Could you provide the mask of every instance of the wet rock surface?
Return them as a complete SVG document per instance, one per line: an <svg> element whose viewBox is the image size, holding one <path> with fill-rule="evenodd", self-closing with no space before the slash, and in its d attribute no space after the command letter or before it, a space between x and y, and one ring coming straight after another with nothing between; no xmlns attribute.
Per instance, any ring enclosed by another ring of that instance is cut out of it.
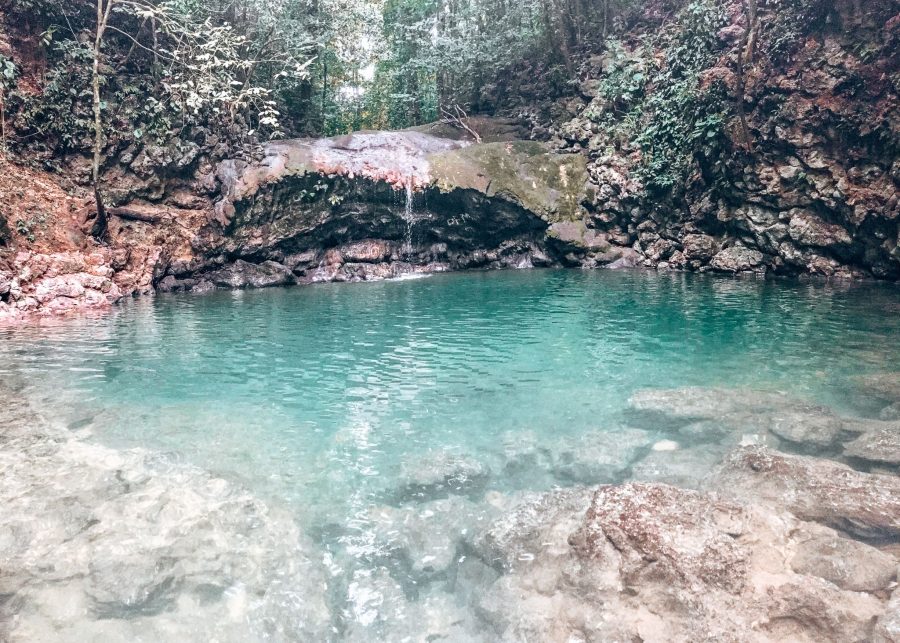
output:
<svg viewBox="0 0 900 643"><path fill-rule="evenodd" d="M884 611L884 601L875 595L846 590L814 574L799 573L791 567L798 534L818 533L825 528L801 523L787 515L698 492L657 484L628 483L581 492L554 492L526 502L495 524L480 542L483 559L507 569L479 599L479 612L500 640L646 640L650 641L737 640L854 640L870 637L875 618ZM880 589L891 574L866 574L873 570L857 569L854 581ZM882 554L870 548L875 560Z"/></svg>
<svg viewBox="0 0 900 643"><path fill-rule="evenodd" d="M712 486L725 494L747 497L783 507L801 519L821 522L855 535L876 539L881 537L896 538L900 533L900 479L896 476L864 473L837 462L819 458L784 454L761 447L746 447L732 452L715 475Z"/></svg>
<svg viewBox="0 0 900 643"><path fill-rule="evenodd" d="M675 428L686 437L716 441L728 440L732 445L745 444L765 444L776 447L782 444L797 451L821 452L836 449L842 443L878 426L869 421L840 416L831 409L776 392L735 389L682 388L678 389L650 389L636 392L630 400L630 407L638 418L651 424L657 423Z"/></svg>

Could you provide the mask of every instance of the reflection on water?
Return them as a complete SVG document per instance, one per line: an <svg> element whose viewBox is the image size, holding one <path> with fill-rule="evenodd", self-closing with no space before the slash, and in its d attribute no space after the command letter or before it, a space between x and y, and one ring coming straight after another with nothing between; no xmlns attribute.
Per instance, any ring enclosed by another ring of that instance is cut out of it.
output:
<svg viewBox="0 0 900 643"><path fill-rule="evenodd" d="M459 553L447 543L447 525L461 537L488 519L513 493L622 478L629 470L614 463L646 456L645 471L668 450L703 444L703 453L719 455L706 435L680 432L674 445L664 427L645 423L636 434L627 400L640 389L694 386L759 389L823 404L847 414L877 414L877 403L857 394L849 384L859 374L895 369L900 362L900 292L892 286L782 282L628 272L531 271L510 273L437 275L424 280L162 297L132 301L108 315L0 333L0 377L23 379L27 396L44 412L100 443L118 448L145 447L173 466L195 465L246 487L269 502L288 507L307 536L315 540L335 580L331 591L337 631L349 638L377 638L396 625L399 613L386 611L386 597L396 594L391 610L422 601L445 611L461 609L446 569Z"/></svg>

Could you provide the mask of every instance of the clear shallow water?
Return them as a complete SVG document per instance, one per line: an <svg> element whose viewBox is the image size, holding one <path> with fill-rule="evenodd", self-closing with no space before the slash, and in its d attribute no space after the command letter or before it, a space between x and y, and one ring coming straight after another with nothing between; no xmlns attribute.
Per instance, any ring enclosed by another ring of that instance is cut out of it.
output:
<svg viewBox="0 0 900 643"><path fill-rule="evenodd" d="M374 569L371 508L394 503L413 470L441 452L460 455L491 472L486 489L507 494L573 483L546 470L516 471L506 466L510 454L526 444L552 450L558 443L629 424L627 401L633 392L647 387L718 386L778 390L854 413L861 412L848 384L855 375L895 369L900 360L900 290L888 285L834 285L629 272L528 271L439 275L426 279L368 284L330 284L304 288L215 293L207 296L167 296L130 302L107 316L0 332L0 375L24 379L27 393L43 412L111 447L147 447L173 463L187 462L244 485L262 498L289 507L303 529L330 551L342 546L343 560L334 563L352 578L362 568ZM346 619L371 624L365 597L356 601L351 583L338 600L348 603Z"/></svg>

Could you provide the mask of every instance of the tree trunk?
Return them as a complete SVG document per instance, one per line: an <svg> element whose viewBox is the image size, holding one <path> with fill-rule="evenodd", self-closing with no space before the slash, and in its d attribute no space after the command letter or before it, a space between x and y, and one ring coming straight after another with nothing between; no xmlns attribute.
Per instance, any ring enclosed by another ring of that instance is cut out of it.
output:
<svg viewBox="0 0 900 643"><path fill-rule="evenodd" d="M741 130L742 142L747 152L752 152L752 143L744 104L746 91L745 72L745 61L751 60L751 54L755 39L756 0L747 0L747 25L737 52L736 81L736 110L738 114Z"/></svg>
<svg viewBox="0 0 900 643"><path fill-rule="evenodd" d="M747 0L746 8L747 18L747 23L746 38L744 55L745 61L751 64L754 58L758 29L758 0Z"/></svg>
<svg viewBox="0 0 900 643"><path fill-rule="evenodd" d="M92 80L93 97L94 133L92 169L92 180L97 214L91 233L93 237L99 241L106 240L108 233L108 219L100 188L100 169L103 141L103 131L101 109L100 82L100 62L103 39L108 22L111 9L115 0L97 0L97 22L93 53Z"/></svg>
<svg viewBox="0 0 900 643"><path fill-rule="evenodd" d="M5 161L7 157L7 137L5 113L5 88L0 83L0 159Z"/></svg>

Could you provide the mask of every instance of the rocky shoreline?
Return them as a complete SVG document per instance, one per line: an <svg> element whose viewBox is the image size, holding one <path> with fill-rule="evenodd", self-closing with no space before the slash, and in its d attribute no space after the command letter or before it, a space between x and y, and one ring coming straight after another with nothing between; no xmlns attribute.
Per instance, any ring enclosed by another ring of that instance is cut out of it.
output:
<svg viewBox="0 0 900 643"><path fill-rule="evenodd" d="M345 282L387 279L411 274L473 269L518 269L535 267L640 268L760 275L816 275L856 279L893 277L890 260L877 255L878 269L850 258L844 264L815 254L834 245L838 254L855 242L848 232L800 208L776 216L749 205L745 218L759 222L766 234L790 235L792 241L776 251L688 226L664 240L649 219L641 223L612 225L589 213L599 197L583 153L559 153L549 144L514 139L495 121L483 125L499 132L489 143L475 143L414 130L395 132L363 132L341 137L274 142L255 161L233 160L206 165L190 179L168 179L165 200L141 198L142 182L127 189L129 173L123 169L122 206L113 208L109 244L99 245L84 236L91 207L69 200L76 213L58 221L57 239L48 248L22 249L0 262L0 321L19 322L38 316L107 308L124 297L174 291L206 292L214 289L254 288L335 281ZM801 262L779 259L789 249Z"/></svg>
<svg viewBox="0 0 900 643"><path fill-rule="evenodd" d="M900 542L900 430L895 420L847 416L779 393L734 389L639 390L631 397L629 426L541 445L513 435L500 456L487 462L465 453L442 453L408 462L399 481L350 525L300 525L289 511L263 502L231 483L150 452L114 450L91 444L89 435L53 426L35 413L17 391L6 386L0 438L4 524L0 532L0 635L9 641L198 636L220 640L480 640L813 641L900 641L900 592L897 588ZM900 374L887 373L858 380L858 394L878 416L897 405ZM560 486L548 492L499 492L493 482L519 473L535 478L547 474Z"/></svg>

